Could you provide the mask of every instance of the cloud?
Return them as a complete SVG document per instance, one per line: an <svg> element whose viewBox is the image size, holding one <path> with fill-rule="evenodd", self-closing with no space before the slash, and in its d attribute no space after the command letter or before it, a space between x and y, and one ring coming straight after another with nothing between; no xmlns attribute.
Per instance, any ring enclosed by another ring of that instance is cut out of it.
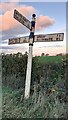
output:
<svg viewBox="0 0 68 120"><path fill-rule="evenodd" d="M5 31L5 30L9 30L19 26L21 24L17 22L13 17L14 8L15 9L16 9L22 14L27 17L32 16L30 15L34 13L38 11L33 7L31 6L19 6L21 7L16 6L16 3L1 3L0 8L2 7L3 10L6 11L3 16L2 14L0 17L0 30ZM47 16L41 16L37 18L37 29L43 29L49 26L54 24L55 20ZM2 18L2 23L1 21Z"/></svg>
<svg viewBox="0 0 68 120"><path fill-rule="evenodd" d="M58 32L66 32L66 25L64 26L60 29L59 28Z"/></svg>
<svg viewBox="0 0 68 120"><path fill-rule="evenodd" d="M8 39L16 36L20 34L28 33L28 29L26 27L24 30L24 26L13 18L14 8L15 9L16 9L22 14L26 17L28 17L36 11L34 7L30 6L19 6L21 7L16 6L17 7L13 8L13 10L11 10L9 8L11 7L7 8L10 10L7 11L2 15L0 15L0 31L2 31L2 40ZM6 7L7 3L4 4L5 8L2 8L6 10ZM12 5L10 4L9 4L10 6ZM15 6L15 4L13 5Z"/></svg>
<svg viewBox="0 0 68 120"><path fill-rule="evenodd" d="M0 3L0 8L2 11L3 12L9 11L13 9L16 5L16 3L12 2L11 3L9 2L7 3Z"/></svg>
<svg viewBox="0 0 68 120"><path fill-rule="evenodd" d="M56 47L46 47L38 48L34 49L33 54L36 55L41 55L43 53L47 54L48 53L50 55L55 55L60 53L64 53L65 55L66 51L66 47L64 46L59 47L59 49L56 45Z"/></svg>
<svg viewBox="0 0 68 120"><path fill-rule="evenodd" d="M15 9L16 9L22 14L26 17L27 17L28 20L29 18L33 13L37 13L37 11L34 7L30 6L25 6L23 3L23 6L17 6L16 3L1 3L0 7L0 9L2 5L2 9L6 12L2 15L0 15L0 31L2 31L2 37L3 35L2 40L3 40L15 37L19 35L19 34L23 34L28 33L28 29L25 27L23 25L13 18L14 10ZM49 26L54 24L55 22L56 21L48 16L41 16L37 18L36 19L36 30L41 30L47 28Z"/></svg>
<svg viewBox="0 0 68 120"><path fill-rule="evenodd" d="M0 31L2 28L2 31L9 30L19 26L19 24L13 17L13 10L9 11L8 10L5 14L0 16L0 20L2 19L2 24L1 21L0 22ZM21 14L22 14L28 17L36 10L31 6L22 6L24 7L16 8Z"/></svg>
<svg viewBox="0 0 68 120"><path fill-rule="evenodd" d="M49 26L53 25L55 22L56 21L48 16L41 16L37 18L37 27L35 27L39 30L44 29Z"/></svg>
<svg viewBox="0 0 68 120"><path fill-rule="evenodd" d="M23 44L19 45L21 44L14 45L10 45L2 44L2 47L0 49L0 53L2 53L2 52L10 54L11 53L15 53L19 52L26 53L24 52L29 50L28 49L27 45Z"/></svg>
<svg viewBox="0 0 68 120"><path fill-rule="evenodd" d="M10 0L10 2L20 2L20 0Z"/></svg>
<svg viewBox="0 0 68 120"><path fill-rule="evenodd" d="M52 46L48 46L49 44L48 45L45 43L43 44L44 43L38 44L40 43L34 43L33 52L33 56L37 55L41 55L44 51L45 55L47 53L50 55L54 55L60 53L66 53L66 46L57 46L59 45ZM27 43L26 44L22 44L10 45L5 45L7 44L2 45L1 51L2 50L1 52L10 53L17 53L18 52L25 53L25 51L29 52L29 47ZM45 44L45 47L44 45ZM41 46L42 45L42 48Z"/></svg>

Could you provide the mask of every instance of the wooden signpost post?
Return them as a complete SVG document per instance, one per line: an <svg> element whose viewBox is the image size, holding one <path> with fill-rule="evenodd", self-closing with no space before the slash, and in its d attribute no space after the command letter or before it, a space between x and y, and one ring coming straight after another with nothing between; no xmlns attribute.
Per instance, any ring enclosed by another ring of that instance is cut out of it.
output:
<svg viewBox="0 0 68 120"><path fill-rule="evenodd" d="M58 33L50 34L46 34L34 35L35 27L35 23L36 17L35 19L36 15L34 13L32 16L32 21L31 22L21 14L15 9L14 12L14 18L19 22L29 29L30 30L30 34L28 38L28 36L17 38L15 38L9 39L9 44L8 42L9 45L16 44L25 43L29 43L29 52L28 56L27 69L26 74L25 89L25 95L24 96L26 99L29 98L30 94L30 90L31 76L31 72L32 62L32 58L33 44L35 42L50 42L54 41L52 42L57 41L63 41L64 35L64 33Z"/></svg>

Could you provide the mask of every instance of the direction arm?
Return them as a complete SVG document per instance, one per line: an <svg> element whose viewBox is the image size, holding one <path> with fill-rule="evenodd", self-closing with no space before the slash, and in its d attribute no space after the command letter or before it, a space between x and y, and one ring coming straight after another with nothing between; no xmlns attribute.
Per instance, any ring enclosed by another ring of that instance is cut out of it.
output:
<svg viewBox="0 0 68 120"><path fill-rule="evenodd" d="M14 12L14 13L13 17L19 22L29 29L31 29L31 22L25 17L15 9Z"/></svg>

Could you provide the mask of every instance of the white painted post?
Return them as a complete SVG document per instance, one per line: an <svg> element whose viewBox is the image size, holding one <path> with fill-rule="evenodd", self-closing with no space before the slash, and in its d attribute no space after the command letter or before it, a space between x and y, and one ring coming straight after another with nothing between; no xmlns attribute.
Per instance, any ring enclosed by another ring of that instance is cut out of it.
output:
<svg viewBox="0 0 68 120"><path fill-rule="evenodd" d="M30 88L31 78L31 74L32 62L32 52L33 46L29 46L29 50L28 59L27 70L26 77L25 90L25 98L29 98L30 92Z"/></svg>
<svg viewBox="0 0 68 120"><path fill-rule="evenodd" d="M25 97L26 99L29 98L30 94L30 89L31 79L31 75L32 61L32 55L33 47L34 37L35 23L35 16L37 15L33 14L32 16L31 29L29 39L30 40L29 45L29 52L28 57L27 70L26 75L25 88Z"/></svg>

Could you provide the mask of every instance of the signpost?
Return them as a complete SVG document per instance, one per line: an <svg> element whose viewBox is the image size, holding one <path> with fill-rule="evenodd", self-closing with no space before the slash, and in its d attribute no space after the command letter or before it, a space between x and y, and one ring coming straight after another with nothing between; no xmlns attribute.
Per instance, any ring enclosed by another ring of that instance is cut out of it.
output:
<svg viewBox="0 0 68 120"><path fill-rule="evenodd" d="M34 42L52 42L63 41L64 37L64 33L55 33L51 34L43 34L35 35ZM9 39L9 44L18 44L25 43L29 43L29 36L24 36L26 37L15 38Z"/></svg>
<svg viewBox="0 0 68 120"><path fill-rule="evenodd" d="M48 42L59 41L63 41L64 35L64 33L60 33L48 34L34 35L35 27L35 21L36 17L35 19L36 15L34 13L32 16L32 21L31 22L27 19L15 9L14 12L14 17L17 21L21 23L30 30L30 34L28 38L28 36L24 37L16 38L9 39L9 44L8 42L9 45L14 44L25 43L29 43L29 52L28 56L27 69L26 74L25 89L25 96L24 96L26 99L29 98L30 94L30 89L31 77L31 73L32 61L32 57L33 43L36 42Z"/></svg>
<svg viewBox="0 0 68 120"><path fill-rule="evenodd" d="M16 9L14 10L14 17L18 22L22 23L25 26L30 30L30 35L29 35L29 38L26 40L26 38L24 38L23 40L19 38L17 40L14 39L13 40L9 40L9 44L16 44L16 41L17 43L21 43L22 41L25 43L25 42L29 42L29 54L28 54L28 63L27 62L26 81L25 81L25 98L29 98L29 95L30 95L30 82L31 82L32 50L33 49L33 42L34 42L35 20L36 18L35 17L37 16L34 14L32 15L32 21L31 22L27 19L21 14ZM29 40L29 41L28 41Z"/></svg>

